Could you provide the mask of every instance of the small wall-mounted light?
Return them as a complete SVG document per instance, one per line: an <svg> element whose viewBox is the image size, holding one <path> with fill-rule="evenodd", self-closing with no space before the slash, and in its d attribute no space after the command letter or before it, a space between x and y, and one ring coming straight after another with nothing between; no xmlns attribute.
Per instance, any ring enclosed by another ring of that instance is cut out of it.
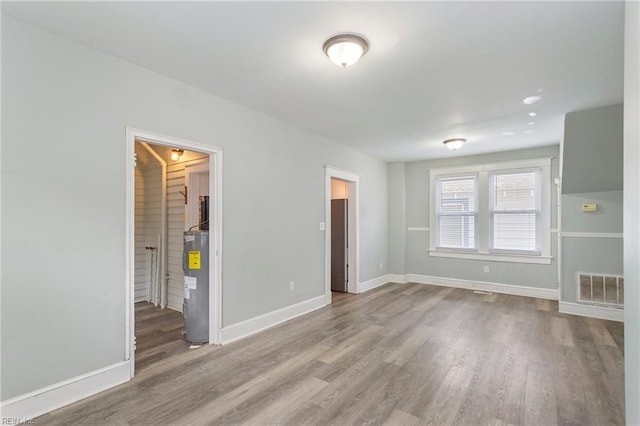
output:
<svg viewBox="0 0 640 426"><path fill-rule="evenodd" d="M448 148L452 150L456 150L463 146L463 145L466 141L466 139L462 138L453 138L455 139L450 139L443 141L443 144Z"/></svg>
<svg viewBox="0 0 640 426"><path fill-rule="evenodd" d="M171 152L171 157L170 155L171 160L176 161L177 161L180 159L184 152L184 150L180 149L172 149Z"/></svg>

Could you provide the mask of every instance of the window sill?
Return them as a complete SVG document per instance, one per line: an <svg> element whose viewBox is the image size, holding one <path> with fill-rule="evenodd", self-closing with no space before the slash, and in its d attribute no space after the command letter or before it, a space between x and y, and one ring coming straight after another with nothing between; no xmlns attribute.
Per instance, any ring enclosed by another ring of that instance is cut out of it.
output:
<svg viewBox="0 0 640 426"><path fill-rule="evenodd" d="M520 263L541 264L551 264L552 257L548 256L538 256L516 255L499 254L489 253L476 253L447 251L430 249L429 252L429 256L464 259L493 261L502 262Z"/></svg>

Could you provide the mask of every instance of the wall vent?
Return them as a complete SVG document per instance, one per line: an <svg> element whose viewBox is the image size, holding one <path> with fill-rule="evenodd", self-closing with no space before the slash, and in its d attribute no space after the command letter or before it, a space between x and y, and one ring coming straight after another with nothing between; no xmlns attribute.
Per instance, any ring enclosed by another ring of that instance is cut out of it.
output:
<svg viewBox="0 0 640 426"><path fill-rule="evenodd" d="M577 272L578 296L578 303L604 306L618 308L622 309L624 305L624 280L622 276L618 275L611 275L592 273Z"/></svg>

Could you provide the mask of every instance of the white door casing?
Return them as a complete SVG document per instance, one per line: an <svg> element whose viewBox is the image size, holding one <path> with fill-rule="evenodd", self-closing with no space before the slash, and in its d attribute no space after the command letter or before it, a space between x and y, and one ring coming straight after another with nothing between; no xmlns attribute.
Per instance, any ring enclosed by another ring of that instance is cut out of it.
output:
<svg viewBox="0 0 640 426"><path fill-rule="evenodd" d="M348 182L348 252L349 266L348 271L348 293L358 293L359 263L359 222L358 218L359 212L359 176L353 173L330 166L325 166L325 288L324 295L326 304L331 304L331 209L332 187L331 179L336 178Z"/></svg>
<svg viewBox="0 0 640 426"><path fill-rule="evenodd" d="M126 231L125 262L125 360L130 363L130 377L134 377L135 322L134 291L134 254L135 234L134 230L135 184L135 141L144 142L203 153L209 155L208 167L209 175L210 213L210 236L209 264L212 265L209 274L210 289L209 294L209 344L220 344L222 321L222 175L222 149L218 147L128 127L126 127Z"/></svg>

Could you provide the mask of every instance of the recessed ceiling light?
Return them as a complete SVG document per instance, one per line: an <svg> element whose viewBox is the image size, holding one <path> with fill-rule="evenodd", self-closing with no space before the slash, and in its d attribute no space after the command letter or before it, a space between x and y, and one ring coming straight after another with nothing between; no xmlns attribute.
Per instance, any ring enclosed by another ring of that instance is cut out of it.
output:
<svg viewBox="0 0 640 426"><path fill-rule="evenodd" d="M443 144L448 148L452 150L456 150L463 146L463 145L466 141L466 139L462 138L452 138L454 139L450 139L443 141Z"/></svg>
<svg viewBox="0 0 640 426"><path fill-rule="evenodd" d="M344 68L355 63L368 51L369 45L368 41L362 36L354 34L341 34L330 38L323 44L323 51L333 63Z"/></svg>
<svg viewBox="0 0 640 426"><path fill-rule="evenodd" d="M532 117L536 117L538 115L534 112L529 112L528 115Z"/></svg>
<svg viewBox="0 0 640 426"><path fill-rule="evenodd" d="M537 95L535 96L530 96L523 99L523 103L528 104L533 104L541 100L541 96L537 96Z"/></svg>
<svg viewBox="0 0 640 426"><path fill-rule="evenodd" d="M529 124L527 125L533 125L536 123L532 121L527 123Z"/></svg>
<svg viewBox="0 0 640 426"><path fill-rule="evenodd" d="M526 130L522 133L526 134L530 134L535 132L535 130L531 129L527 129L529 130Z"/></svg>
<svg viewBox="0 0 640 426"><path fill-rule="evenodd" d="M502 135L505 136L511 136L515 135L515 132L507 131L506 132L502 132Z"/></svg>

